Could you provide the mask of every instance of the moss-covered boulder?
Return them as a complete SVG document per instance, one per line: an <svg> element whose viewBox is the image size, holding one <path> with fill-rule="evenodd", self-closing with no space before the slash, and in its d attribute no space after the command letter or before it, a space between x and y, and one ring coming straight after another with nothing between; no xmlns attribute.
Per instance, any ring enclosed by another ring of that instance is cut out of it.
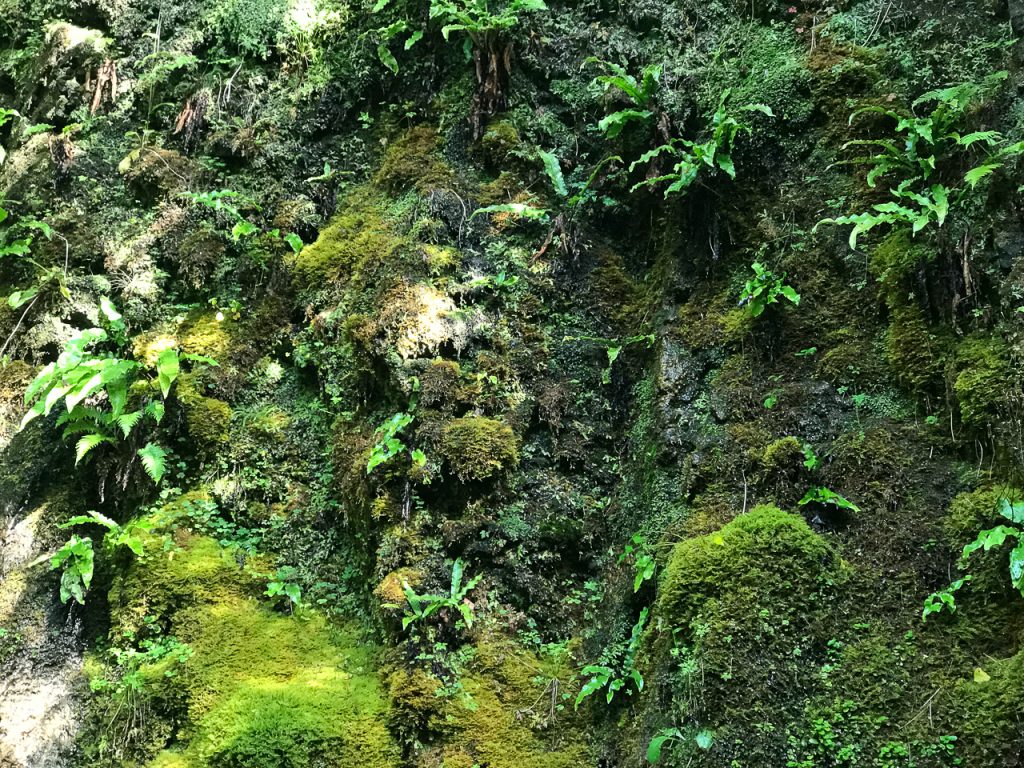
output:
<svg viewBox="0 0 1024 768"><path fill-rule="evenodd" d="M673 722L711 729L717 734L711 750L680 749L673 764L728 765L734 759L745 765L786 765L785 724L801 712L801 699L812 692L819 681L819 663L829 638L829 613L836 584L843 578L843 569L832 547L799 516L766 505L739 516L718 531L676 544L660 581L657 601L644 643L644 674L653 690L647 697L648 740L656 729Z"/></svg>
<svg viewBox="0 0 1024 768"><path fill-rule="evenodd" d="M441 433L440 452L457 478L463 482L488 480L515 468L519 459L516 438L510 427L501 421L484 417L464 417L453 420L446 424Z"/></svg>
<svg viewBox="0 0 1024 768"><path fill-rule="evenodd" d="M1007 346L999 337L975 336L964 340L956 352L956 372L954 388L959 404L961 418L966 426L976 428L983 427L1008 407L1007 393L1012 377Z"/></svg>

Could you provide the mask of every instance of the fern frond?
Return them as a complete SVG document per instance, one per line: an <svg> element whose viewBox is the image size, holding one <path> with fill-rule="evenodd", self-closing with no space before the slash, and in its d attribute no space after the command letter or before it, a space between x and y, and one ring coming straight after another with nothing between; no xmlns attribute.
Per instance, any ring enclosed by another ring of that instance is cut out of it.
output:
<svg viewBox="0 0 1024 768"><path fill-rule="evenodd" d="M165 472L166 466L166 452L160 445L153 443L149 443L137 452L142 461L145 470L147 474L155 483L159 484Z"/></svg>

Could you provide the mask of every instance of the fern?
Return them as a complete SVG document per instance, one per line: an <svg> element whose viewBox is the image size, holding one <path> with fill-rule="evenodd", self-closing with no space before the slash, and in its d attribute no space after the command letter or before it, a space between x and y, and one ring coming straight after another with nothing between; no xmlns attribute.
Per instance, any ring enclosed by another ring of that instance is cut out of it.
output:
<svg viewBox="0 0 1024 768"><path fill-rule="evenodd" d="M62 400L65 410L56 420L56 426L63 427L63 439L79 436L76 443L76 464L80 463L102 444L115 442L114 436L120 434L125 440L148 418L155 425L159 425L165 413L164 404L181 372L183 359L195 364L216 365L216 360L199 355L181 354L172 347L160 352L155 371L155 381L159 388L161 398L145 397L135 410L126 413L129 391L136 382L145 381L149 375L145 366L133 360L119 358L116 351L101 348L119 338L124 345L124 325L121 315L110 300L105 298L100 301L100 313L106 322L106 328L92 328L79 331L66 344L57 360L46 365L27 387L24 397L27 410L21 421L21 430L38 417L49 415ZM147 474L158 483L164 473L163 450L151 443L140 452ZM141 390L150 391L149 385Z"/></svg>
<svg viewBox="0 0 1024 768"><path fill-rule="evenodd" d="M138 450L138 454L142 461L143 466L147 474L156 484L160 483L165 472L166 466L166 452L160 445L153 443L149 443L143 448Z"/></svg>
<svg viewBox="0 0 1024 768"><path fill-rule="evenodd" d="M556 194L560 197L564 198L568 196L568 190L563 176L558 158L554 155L538 147L538 153L543 163L545 171L552 186Z"/></svg>
<svg viewBox="0 0 1024 768"><path fill-rule="evenodd" d="M83 436L77 443L76 448L76 465L94 448L103 443L112 441L110 437L102 434L95 433Z"/></svg>
<svg viewBox="0 0 1024 768"><path fill-rule="evenodd" d="M676 162L669 173L646 179L634 185L630 191L669 182L663 193L664 197L684 192L693 184L704 169L723 172L735 180L736 171L732 154L736 141L741 134L752 132L752 127L740 121L727 110L726 104L731 93L728 89L721 96L719 105L710 122L711 137L702 142L679 138L674 139L645 153L630 165L631 172L639 166L647 164L663 155L670 157ZM763 104L747 104L738 108L737 112L757 112L769 117L775 117L771 108Z"/></svg>
<svg viewBox="0 0 1024 768"><path fill-rule="evenodd" d="M868 152L837 164L867 166L866 184L874 189L884 177L894 176L900 181L890 190L891 200L871 206L870 210L821 220L816 227L823 224L852 225L849 237L850 249L856 249L860 237L880 226L908 226L915 235L930 226L943 227L951 209L965 201L983 180L990 177L1024 151L1024 143L1009 144L1001 133L989 129L964 133L962 129L974 106L1007 77L1007 72L998 72L979 84L967 82L953 87L927 92L911 105L915 110L926 105L933 105L930 112L922 116L906 115L885 107L871 106L856 110L849 118L850 125L862 114L878 114L893 121L893 136L849 141L843 148L865 148ZM968 153L976 154L979 149L983 154L982 160L960 174Z"/></svg>

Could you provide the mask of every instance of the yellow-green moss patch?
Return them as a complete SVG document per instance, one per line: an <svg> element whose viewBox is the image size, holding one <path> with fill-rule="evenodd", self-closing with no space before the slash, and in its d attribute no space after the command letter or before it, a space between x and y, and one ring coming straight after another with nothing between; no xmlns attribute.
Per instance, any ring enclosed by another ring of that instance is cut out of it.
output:
<svg viewBox="0 0 1024 768"><path fill-rule="evenodd" d="M463 482L485 480L518 466L518 450L515 437L510 427L505 423L485 417L465 417L450 421L442 430L440 451L457 477Z"/></svg>

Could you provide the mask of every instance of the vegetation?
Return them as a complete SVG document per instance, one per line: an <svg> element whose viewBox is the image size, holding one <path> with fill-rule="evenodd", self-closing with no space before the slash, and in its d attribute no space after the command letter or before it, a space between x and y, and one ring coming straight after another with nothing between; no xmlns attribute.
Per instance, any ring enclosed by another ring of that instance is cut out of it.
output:
<svg viewBox="0 0 1024 768"><path fill-rule="evenodd" d="M180 0L0 0L0 675L0 765L117 768L639 768L1005 768L1024 755L1024 192L1019 181L1024 128L1024 16L1017 3L741 3L718 0L626 4L540 0Z"/></svg>

